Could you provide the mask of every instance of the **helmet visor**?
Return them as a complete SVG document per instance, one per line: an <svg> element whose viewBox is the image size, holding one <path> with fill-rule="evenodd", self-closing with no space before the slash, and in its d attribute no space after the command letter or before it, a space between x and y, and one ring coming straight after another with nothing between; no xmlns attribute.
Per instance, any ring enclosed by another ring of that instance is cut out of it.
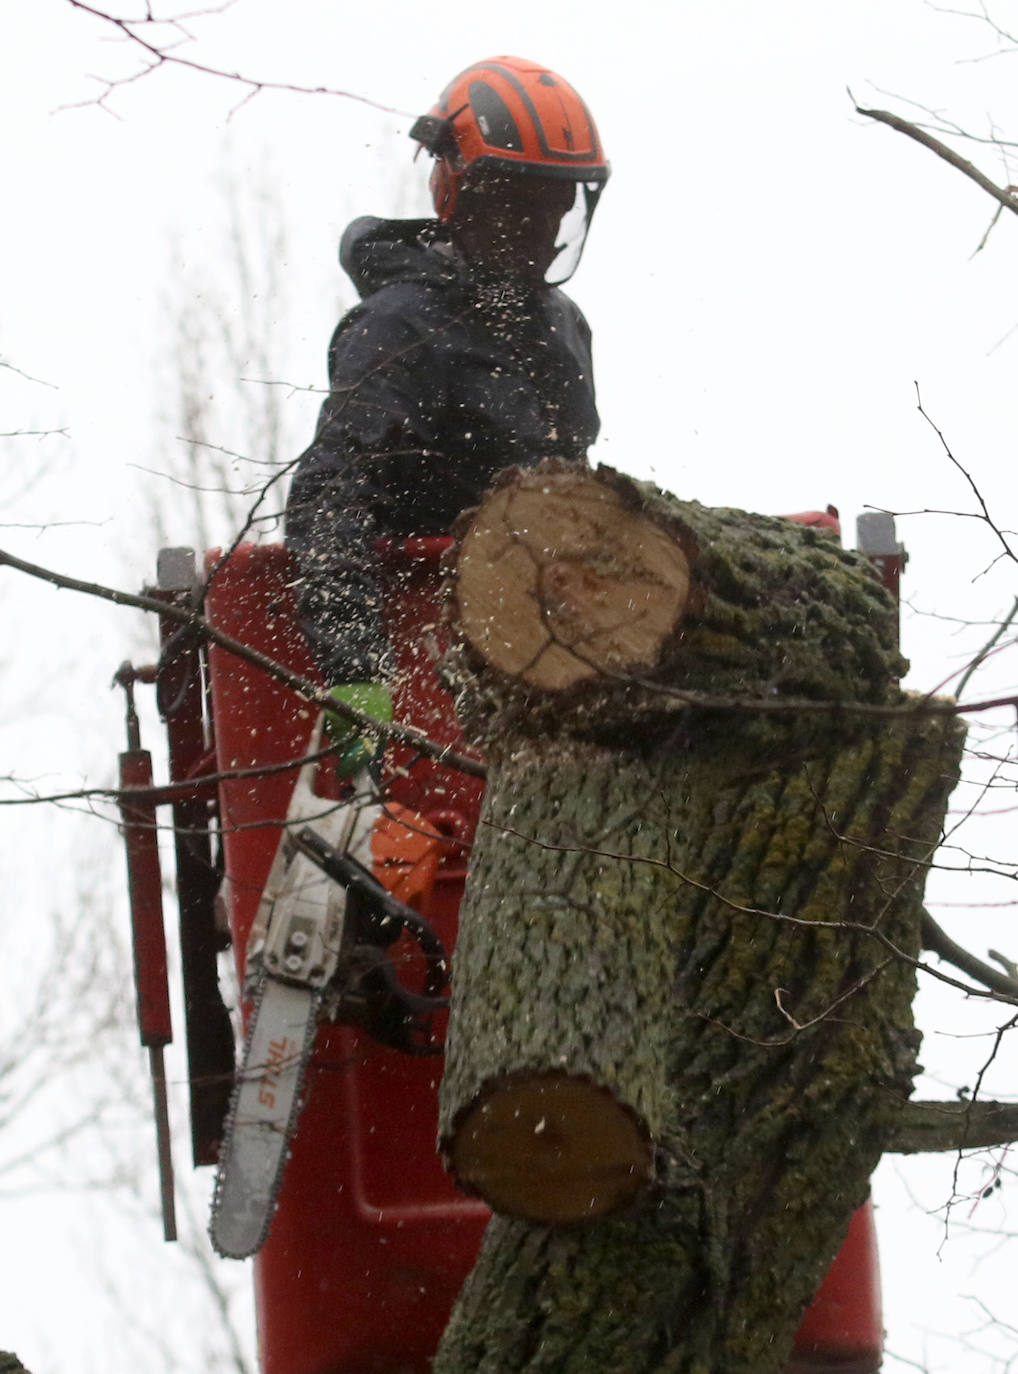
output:
<svg viewBox="0 0 1018 1374"><path fill-rule="evenodd" d="M601 187L600 183L574 181L572 177L538 175L477 163L464 177L450 223L457 243L467 256L484 264L490 271L536 284L558 285L570 278L579 261Z"/></svg>
<svg viewBox="0 0 1018 1374"><path fill-rule="evenodd" d="M578 182L572 204L562 217L555 237L553 257L544 274L545 283L552 286L562 285L572 277L580 261L594 211L603 188L603 182Z"/></svg>

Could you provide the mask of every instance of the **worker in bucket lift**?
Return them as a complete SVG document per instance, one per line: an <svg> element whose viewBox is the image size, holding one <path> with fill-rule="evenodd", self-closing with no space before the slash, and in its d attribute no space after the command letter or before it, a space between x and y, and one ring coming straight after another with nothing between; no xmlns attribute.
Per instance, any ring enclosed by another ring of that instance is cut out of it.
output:
<svg viewBox="0 0 1018 1374"><path fill-rule="evenodd" d="M297 600L301 621L321 671L338 699L383 720L391 719L389 648L382 627L375 540L447 533L458 512L476 503L496 473L510 465L531 465L550 455L583 460L598 431L588 325L576 305L558 288L575 270L608 169L595 124L579 95L562 78L534 62L502 56L472 65L452 80L431 112L417 119L409 134L435 159L429 183L437 219L392 221L366 217L355 220L343 235L339 257L362 299L339 323L329 349L330 388L312 445L299 460L286 509L286 540L298 563ZM363 763L372 746L334 719L334 740L346 746L339 769L349 776Z"/></svg>

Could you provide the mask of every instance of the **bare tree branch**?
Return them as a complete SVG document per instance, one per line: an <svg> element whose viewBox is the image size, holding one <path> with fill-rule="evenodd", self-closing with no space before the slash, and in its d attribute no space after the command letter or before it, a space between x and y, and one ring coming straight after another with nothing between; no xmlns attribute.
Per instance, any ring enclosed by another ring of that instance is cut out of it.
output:
<svg viewBox="0 0 1018 1374"><path fill-rule="evenodd" d="M979 6L978 12L946 6L934 4L929 1L931 9L938 13L976 20L982 24L988 25L995 34L1009 45L1007 48L999 48L994 52L988 53L976 58L965 59L970 62L980 62L1001 56L1013 55L1018 48L1018 37L1008 31L991 15L988 5L982 0Z"/></svg>
<svg viewBox="0 0 1018 1374"><path fill-rule="evenodd" d="M0 432L0 438L35 437L39 438L60 435L68 438L69 430L65 427L36 430L19 430Z"/></svg>
<svg viewBox="0 0 1018 1374"><path fill-rule="evenodd" d="M950 165L973 181L1005 208L1018 216L1018 197L1008 188L1000 187L971 163L932 135L916 125L888 111L868 109L860 107L849 92L857 113L884 124L909 137L931 150Z"/></svg>
<svg viewBox="0 0 1018 1374"><path fill-rule="evenodd" d="M1018 598L1016 598L1010 610L993 635L979 652L970 662L959 681L955 689L956 695L960 697L972 676L989 656L1002 637L1005 631L1013 622L1015 617L1018 613Z"/></svg>
<svg viewBox="0 0 1018 1374"><path fill-rule="evenodd" d="M1018 985L1009 992L998 986L989 991L966 984L911 956L890 940L877 924L863 925L855 922L814 920L772 910L748 906L735 901L711 884L703 882L678 868L670 858L635 857L613 851L566 844L552 844L533 834L524 834L510 826L496 825L506 835L513 835L541 849L570 853L584 852L617 862L647 865L667 870L681 883L698 890L737 914L764 918L793 927L840 930L864 934L878 941L894 957L971 997L995 1000L1018 1006ZM999 977L994 970L980 964L981 968L995 978ZM848 837L838 836L845 844L857 844ZM482 818L482 825L494 825Z"/></svg>
<svg viewBox="0 0 1018 1374"><path fill-rule="evenodd" d="M954 454L943 433L925 410L917 382L914 382L918 412L936 434L947 457L952 464L964 477L979 505L981 511L974 514L985 522L1001 543L1003 556L1018 564L1018 557L1006 538L1004 533L993 519L980 489L970 473ZM1018 213L1018 201L1015 201L1015 208Z"/></svg>
<svg viewBox="0 0 1018 1374"><path fill-rule="evenodd" d="M150 10L138 17L119 15L79 0L66 0L71 6L114 28L124 40L138 49L142 66L130 75L118 78L96 77L107 88L97 100L78 104L95 104L107 109L106 99L120 87L132 84L163 66L175 66L203 75L234 82L245 88L246 93L233 112L253 97L267 90L309 95L325 95L349 99L386 113L412 118L409 113L352 91L321 86L314 87L250 77L239 72L212 66L180 54L179 46L195 41L183 21L221 12L231 7L232 0L216 8L181 13L167 18L156 18ZM162 40L159 30L169 30L171 37Z"/></svg>
<svg viewBox="0 0 1018 1374"><path fill-rule="evenodd" d="M39 385L45 386L55 390L59 389L56 385L40 378L35 377L19 368L13 364L4 360L0 359L0 367L13 372L27 380Z"/></svg>
<svg viewBox="0 0 1018 1374"><path fill-rule="evenodd" d="M134 594L68 576L18 558L0 549L0 566L6 566L61 588L76 591L123 606L128 606L165 616L193 629L203 637L258 668L330 714L351 723L372 737L395 739L446 765L474 776L485 777L484 766L477 760L431 740L423 731L406 724L381 722L363 712L335 700L327 689L220 630L195 611L143 594Z"/></svg>
<svg viewBox="0 0 1018 1374"><path fill-rule="evenodd" d="M483 763L431 740L423 731L403 723L385 723L334 699L326 689L222 631L196 612L143 594L135 594L69 576L22 559L0 549L0 567L9 567L55 586L126 606L165 616L194 629L198 634L260 669L332 715L356 725L364 732L377 738L397 740L446 765L480 778L487 775ZM670 688L634 677L632 681L685 705L715 710L765 715L816 712L861 716L892 721L920 715L951 716L984 712L1006 706L1018 710L1018 693L963 705L947 699L919 698L901 705L792 698L785 699L724 697Z"/></svg>
<svg viewBox="0 0 1018 1374"><path fill-rule="evenodd" d="M193 796L196 790L212 786L224 781L261 778L288 771L337 754L337 746L330 746L316 752L278 763L206 773L197 778L144 788L123 789L102 787L85 788L45 794L31 792L19 797L0 798L0 806L31 806L43 804L56 804L72 801L101 801L120 802L127 799L166 804L184 795ZM26 783L9 776L0 778L0 782L26 787Z"/></svg>
<svg viewBox="0 0 1018 1374"><path fill-rule="evenodd" d="M1010 1144L1018 1139L1018 1105L991 1101L910 1101L902 1107L887 1148L889 1152L904 1154L990 1148Z"/></svg>
<svg viewBox="0 0 1018 1374"><path fill-rule="evenodd" d="M987 964L953 941L924 909L922 923L922 938L924 947L945 961L953 965L991 990L1013 999L1018 999L1018 978L1003 973ZM1002 962L998 954L997 961Z"/></svg>

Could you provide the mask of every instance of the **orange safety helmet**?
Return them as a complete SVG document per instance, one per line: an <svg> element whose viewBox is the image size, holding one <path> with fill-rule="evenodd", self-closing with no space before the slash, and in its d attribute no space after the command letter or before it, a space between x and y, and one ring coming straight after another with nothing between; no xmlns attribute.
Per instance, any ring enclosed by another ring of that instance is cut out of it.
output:
<svg viewBox="0 0 1018 1374"><path fill-rule="evenodd" d="M416 120L409 134L436 158L430 184L435 210L441 221L452 220L463 179L474 170L494 169L572 181L589 187L587 222L610 171L593 118L577 92L562 78L540 64L520 58L501 56L475 63L453 79L430 112Z"/></svg>

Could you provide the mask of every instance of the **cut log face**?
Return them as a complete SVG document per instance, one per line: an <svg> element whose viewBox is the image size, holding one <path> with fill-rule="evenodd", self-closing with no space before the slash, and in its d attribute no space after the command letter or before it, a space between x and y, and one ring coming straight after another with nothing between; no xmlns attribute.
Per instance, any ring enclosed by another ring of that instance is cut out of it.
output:
<svg viewBox="0 0 1018 1374"><path fill-rule="evenodd" d="M456 589L459 625L472 645L492 667L543 690L561 690L604 672L631 672L652 667L681 620L689 597L689 559L675 538L640 510L627 507L615 492L576 466L564 473L526 473L512 486L498 490L479 508L461 542Z"/></svg>
<svg viewBox="0 0 1018 1374"><path fill-rule="evenodd" d="M652 1175L652 1152L646 1131L635 1115L589 1079L553 1072L518 1075L497 1085L465 1115L455 1136L449 1161L462 1188L482 1196L494 1210L548 1224L592 1220L620 1209L632 1200Z"/></svg>

